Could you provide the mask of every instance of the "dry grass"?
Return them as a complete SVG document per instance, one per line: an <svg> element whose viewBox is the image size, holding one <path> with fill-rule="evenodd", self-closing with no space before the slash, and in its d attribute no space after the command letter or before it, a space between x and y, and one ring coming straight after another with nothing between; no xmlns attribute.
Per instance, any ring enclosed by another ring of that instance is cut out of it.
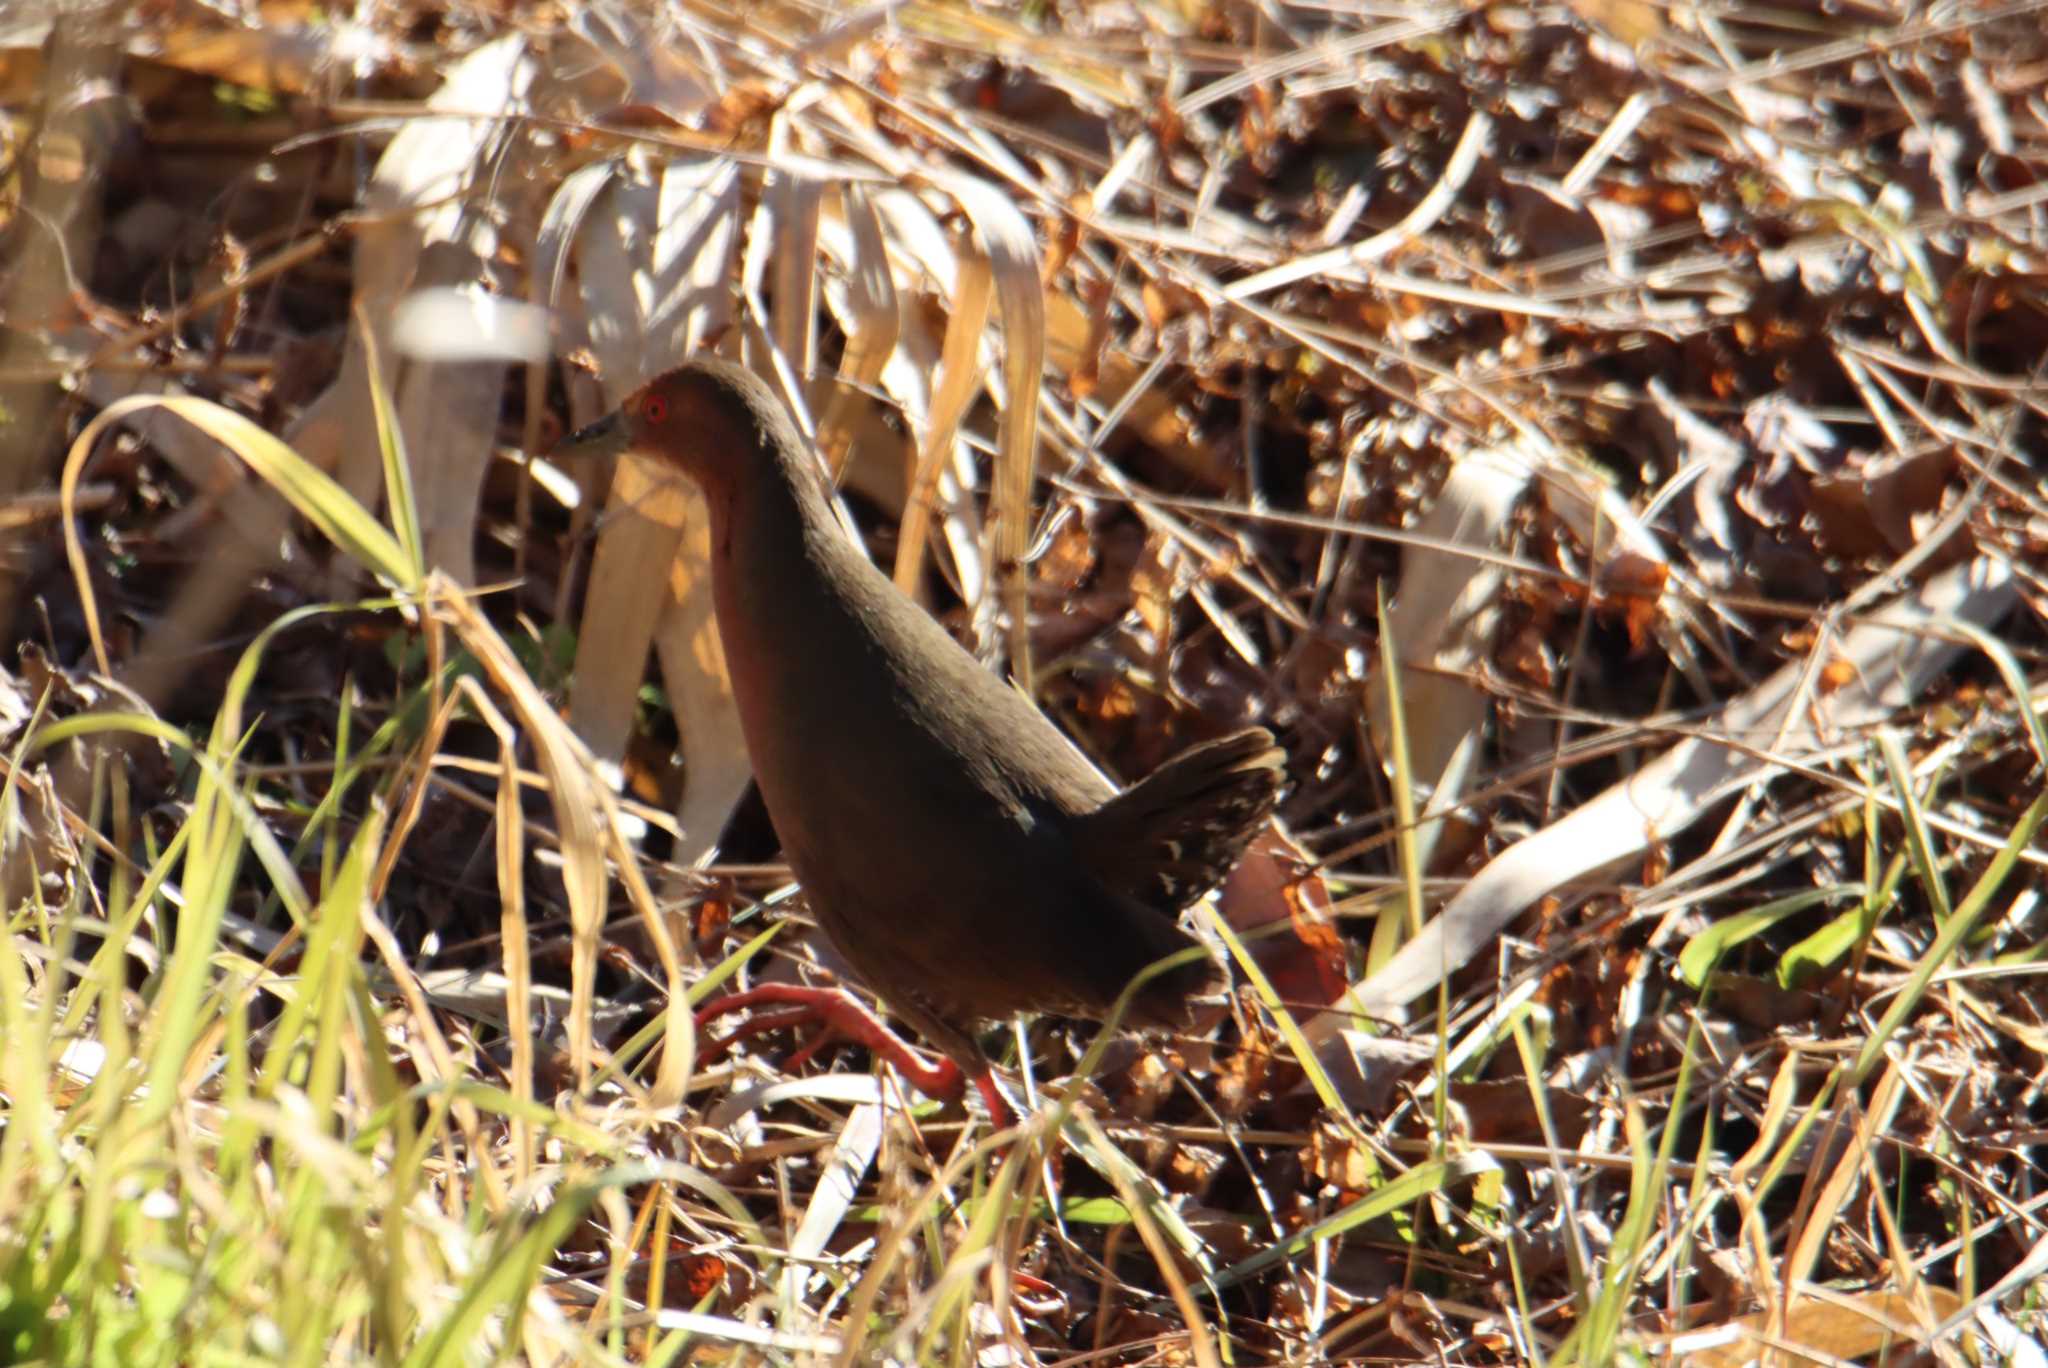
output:
<svg viewBox="0 0 2048 1368"><path fill-rule="evenodd" d="M1167 4L640 7L315 8L284 0L234 16L190 4L0 17L0 606L0 877L12 947L0 964L0 1360L59 1363L891 1361L1008 1363L2043 1362L2043 951L2042 357L2048 354L2048 3L1707 9L1597 0L1546 9ZM704 589L707 549L693 494L628 466L608 489L534 459L649 373L704 347L743 357L801 410L879 561L1125 777L1225 725L1264 720L1290 751L1286 823L1208 919L1242 973L1232 1011L1202 1038L1139 1042L1070 1022L1021 1023L999 1041L1032 1113L1014 1134L917 1098L850 1048L788 1068L785 1038L707 1052L677 1004L826 967L756 809Z"/></svg>

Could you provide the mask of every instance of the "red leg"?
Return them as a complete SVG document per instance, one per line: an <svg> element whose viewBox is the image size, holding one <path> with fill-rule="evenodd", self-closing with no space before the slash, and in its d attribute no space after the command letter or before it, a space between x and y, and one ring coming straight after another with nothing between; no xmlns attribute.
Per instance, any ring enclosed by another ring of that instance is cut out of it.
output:
<svg viewBox="0 0 2048 1368"><path fill-rule="evenodd" d="M705 1058L712 1058L736 1040L808 1021L820 1024L823 1033L800 1049L789 1063L800 1064L834 1037L856 1043L889 1060L920 1092L943 1101L961 1097L966 1083L960 1068L949 1059L926 1060L843 990L787 985L768 985L714 999L697 1010L696 1021L699 1026L733 1012L759 1005L787 1006L797 1009L756 1017L705 1048ZM993 1084L977 1078L985 1099L991 1098Z"/></svg>
<svg viewBox="0 0 2048 1368"><path fill-rule="evenodd" d="M992 1127L999 1130L1015 1124L1017 1118L995 1083L993 1071L985 1069L974 1078L975 1085L988 1109Z"/></svg>

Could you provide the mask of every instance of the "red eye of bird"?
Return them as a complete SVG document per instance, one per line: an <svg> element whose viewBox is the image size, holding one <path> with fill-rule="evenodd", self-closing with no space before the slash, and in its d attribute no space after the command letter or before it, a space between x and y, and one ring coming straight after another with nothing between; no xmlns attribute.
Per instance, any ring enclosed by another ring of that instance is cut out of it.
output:
<svg viewBox="0 0 2048 1368"><path fill-rule="evenodd" d="M668 405L664 398L657 396L649 396L643 400L641 408L642 416L646 422L659 424L665 421L668 413Z"/></svg>

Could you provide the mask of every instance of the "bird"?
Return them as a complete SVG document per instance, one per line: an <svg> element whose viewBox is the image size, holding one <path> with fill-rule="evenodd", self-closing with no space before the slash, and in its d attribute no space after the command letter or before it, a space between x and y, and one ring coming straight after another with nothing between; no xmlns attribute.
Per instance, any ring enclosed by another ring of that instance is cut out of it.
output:
<svg viewBox="0 0 2048 1368"><path fill-rule="evenodd" d="M838 516L821 463L780 397L749 368L699 357L647 381L611 413L561 441L556 456L586 458L631 453L695 482L709 506L713 608L755 781L807 907L852 971L943 1057L928 1062L843 991L786 984L733 993L698 1010L700 1025L740 1010L774 1006L732 1037L813 1018L827 1029L801 1055L838 1036L888 1057L921 1092L951 1101L971 1077L994 1118L1009 1116L975 1030L1023 1011L1102 1019L1141 970L1202 944L1178 925L1178 914L1220 882L1275 811L1286 757L1266 728L1250 726L1186 748L1129 788L1117 787L1021 692L985 667L875 565ZM1194 999L1214 993L1223 977L1205 947L1141 984L1122 1019L1127 1026L1185 1030Z"/></svg>

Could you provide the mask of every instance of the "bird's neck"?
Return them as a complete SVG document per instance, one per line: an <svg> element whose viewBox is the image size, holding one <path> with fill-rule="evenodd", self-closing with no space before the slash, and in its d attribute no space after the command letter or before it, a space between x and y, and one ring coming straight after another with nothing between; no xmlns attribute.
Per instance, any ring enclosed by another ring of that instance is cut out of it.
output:
<svg viewBox="0 0 2048 1368"><path fill-rule="evenodd" d="M802 452L772 451L746 472L747 478L705 490L711 514L714 603L730 657L753 656L767 643L741 639L756 631L774 634L802 632L802 624L841 600L830 583L873 570L836 515L819 474L807 465ZM744 670L747 662L736 658L730 663Z"/></svg>
<svg viewBox="0 0 2048 1368"><path fill-rule="evenodd" d="M820 483L807 471L791 471L793 478L757 479L740 489L707 493L711 507L713 603L734 701L756 775L784 841L793 851L810 848L803 806L790 798L812 782L821 746L850 744L835 721L846 705L854 716L887 710L895 684L875 649L873 630L859 605L874 600L878 572L841 524Z"/></svg>
<svg viewBox="0 0 2048 1368"><path fill-rule="evenodd" d="M703 485L711 515L715 562L731 563L740 556L753 565L773 564L798 554L806 543L821 536L848 543L820 476L799 451L780 450L773 443L738 480Z"/></svg>

